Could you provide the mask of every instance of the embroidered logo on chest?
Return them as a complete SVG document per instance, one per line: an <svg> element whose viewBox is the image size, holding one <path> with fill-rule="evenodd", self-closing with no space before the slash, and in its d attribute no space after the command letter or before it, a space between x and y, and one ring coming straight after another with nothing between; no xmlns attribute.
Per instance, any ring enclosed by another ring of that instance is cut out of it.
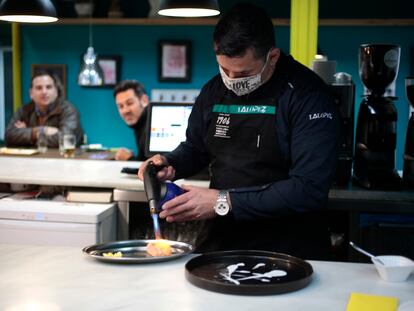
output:
<svg viewBox="0 0 414 311"><path fill-rule="evenodd" d="M332 119L332 113L324 112L320 113L317 113L309 114L309 120L320 119Z"/></svg>
<svg viewBox="0 0 414 311"><path fill-rule="evenodd" d="M237 112L240 113L266 113L267 111L267 106L239 106Z"/></svg>

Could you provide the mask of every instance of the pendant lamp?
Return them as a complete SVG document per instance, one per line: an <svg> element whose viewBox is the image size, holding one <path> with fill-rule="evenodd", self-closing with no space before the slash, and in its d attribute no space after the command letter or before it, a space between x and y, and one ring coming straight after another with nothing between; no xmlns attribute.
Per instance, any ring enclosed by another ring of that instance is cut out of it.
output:
<svg viewBox="0 0 414 311"><path fill-rule="evenodd" d="M55 7L50 0L3 0L0 4L0 20L12 22L33 23L46 23L55 22L58 20Z"/></svg>
<svg viewBox="0 0 414 311"><path fill-rule="evenodd" d="M158 12L159 15L175 17L200 17L215 16L220 14L219 8L217 0L162 0L160 4L160 8Z"/></svg>
<svg viewBox="0 0 414 311"><path fill-rule="evenodd" d="M78 84L81 86L98 86L103 84L103 74L102 70L97 61L97 56L92 46L89 46L86 53L84 55L82 61L78 78Z"/></svg>
<svg viewBox="0 0 414 311"><path fill-rule="evenodd" d="M90 1L91 7L91 11L89 21L89 46L87 49L87 51L82 58L81 63L80 69L78 77L78 84L81 86L99 86L103 84L103 73L101 68L98 63L97 56L94 50L93 45L92 20L92 1Z"/></svg>

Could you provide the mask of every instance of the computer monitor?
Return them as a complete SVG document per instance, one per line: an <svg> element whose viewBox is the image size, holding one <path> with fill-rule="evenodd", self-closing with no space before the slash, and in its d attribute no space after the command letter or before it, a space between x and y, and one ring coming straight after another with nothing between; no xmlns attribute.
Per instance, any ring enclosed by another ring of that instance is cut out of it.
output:
<svg viewBox="0 0 414 311"><path fill-rule="evenodd" d="M149 105L149 109L147 118L147 131L145 155L149 157L159 153L162 154L169 152L175 149L180 143L186 139L185 135L187 127L189 115L190 115L193 105L192 103L167 103L151 102Z"/></svg>

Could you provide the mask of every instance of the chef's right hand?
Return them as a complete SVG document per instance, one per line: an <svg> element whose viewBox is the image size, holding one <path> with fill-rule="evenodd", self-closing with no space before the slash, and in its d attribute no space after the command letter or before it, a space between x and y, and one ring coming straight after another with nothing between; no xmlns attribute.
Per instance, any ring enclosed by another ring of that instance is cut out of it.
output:
<svg viewBox="0 0 414 311"><path fill-rule="evenodd" d="M175 176L175 169L171 166L169 166L167 158L159 154L158 153L141 164L138 173L138 178L143 181L143 177L145 169L149 162L152 161L155 166L160 166L165 165L165 167L158 172L157 175L158 179L162 181L169 180L173 180Z"/></svg>

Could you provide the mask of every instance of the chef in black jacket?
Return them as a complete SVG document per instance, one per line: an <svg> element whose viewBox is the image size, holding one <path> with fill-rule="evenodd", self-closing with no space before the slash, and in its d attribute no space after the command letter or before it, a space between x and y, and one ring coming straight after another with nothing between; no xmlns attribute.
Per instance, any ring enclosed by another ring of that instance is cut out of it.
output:
<svg viewBox="0 0 414 311"><path fill-rule="evenodd" d="M324 210L337 163L339 123L335 105L323 81L310 70L276 48L272 21L262 9L252 4L238 4L220 18L214 32L214 46L220 74L214 77L203 87L190 116L185 140L175 150L165 156L157 155L151 159L157 165L168 165L157 174L160 180L175 180L193 175L209 164L211 175L210 189L181 185L187 192L164 204L160 217L172 222L206 220L207 230L199 236L198 252L239 249L267 250L286 253L308 259L330 259L330 243L328 227ZM145 165L141 165L139 173L141 180Z"/></svg>

